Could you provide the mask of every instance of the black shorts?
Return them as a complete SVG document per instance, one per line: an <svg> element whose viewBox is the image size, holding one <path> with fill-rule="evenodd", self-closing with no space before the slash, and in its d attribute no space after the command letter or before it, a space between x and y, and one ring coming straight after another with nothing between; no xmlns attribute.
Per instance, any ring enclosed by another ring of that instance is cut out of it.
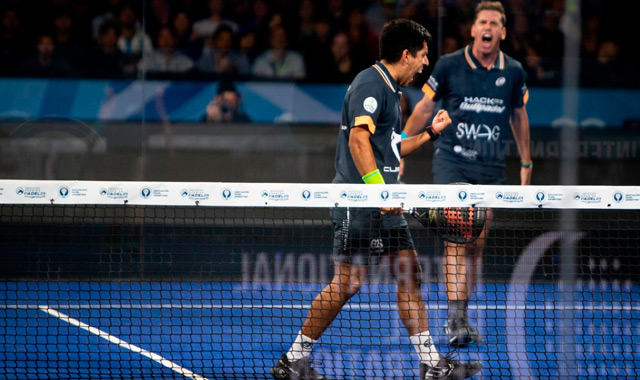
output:
<svg viewBox="0 0 640 380"><path fill-rule="evenodd" d="M357 260L362 265L374 264L380 256L403 250L415 250L415 246L407 223L403 215L382 215L379 209L349 209L340 208L331 210L334 231L333 254L333 260L345 263L353 263Z"/></svg>
<svg viewBox="0 0 640 380"><path fill-rule="evenodd" d="M473 184L496 185L506 185L506 178L504 169L498 168L489 168L476 165L465 165L443 161L438 161L433 163L433 180L434 184L449 184L459 182Z"/></svg>

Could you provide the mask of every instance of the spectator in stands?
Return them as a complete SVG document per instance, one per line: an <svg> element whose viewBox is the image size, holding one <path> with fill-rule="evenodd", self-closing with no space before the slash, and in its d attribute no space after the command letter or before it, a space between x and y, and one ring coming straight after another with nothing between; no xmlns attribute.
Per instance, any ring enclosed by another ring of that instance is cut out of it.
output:
<svg viewBox="0 0 640 380"><path fill-rule="evenodd" d="M120 7L123 0L107 0L106 2L97 2L98 6L106 3L103 9L101 9L101 13L97 14L93 19L91 23L92 25L92 35L95 41L99 41L100 37L100 30L101 26L107 22L112 22L117 20L117 16L119 12Z"/></svg>
<svg viewBox="0 0 640 380"><path fill-rule="evenodd" d="M583 20L583 25L581 39L581 57L591 59L595 58L597 55L602 33L601 28L601 21L599 16L594 13L584 15Z"/></svg>
<svg viewBox="0 0 640 380"><path fill-rule="evenodd" d="M131 4L126 4L121 7L119 14L120 35L117 43L120 50L128 56L133 57L137 61L143 52L151 50L153 46L151 38L143 31L134 9Z"/></svg>
<svg viewBox="0 0 640 380"><path fill-rule="evenodd" d="M620 45L614 41L610 40L605 40L598 46L596 59L584 59L583 61L581 85L589 87L623 87L626 85L633 85L637 80L628 76L627 73L631 71L625 67L624 62L620 57L621 49Z"/></svg>
<svg viewBox="0 0 640 380"><path fill-rule="evenodd" d="M462 47L459 40L456 36L452 35L448 35L443 38L442 47L442 54L449 54L454 52L460 48Z"/></svg>
<svg viewBox="0 0 640 380"><path fill-rule="evenodd" d="M179 52L188 56L193 60L197 60L201 56L203 47L203 41L200 39L196 39L192 38L192 26L191 19L188 12L185 10L179 10L174 15L172 19L172 25L176 35L177 44L176 47L179 51Z"/></svg>
<svg viewBox="0 0 640 380"><path fill-rule="evenodd" d="M241 48L248 56L251 61L260 53L252 52L247 49L264 49L268 48L269 23L272 13L271 3L266 0L255 0L252 5L251 10L240 26L240 44Z"/></svg>
<svg viewBox="0 0 640 380"><path fill-rule="evenodd" d="M421 10L418 14L421 23L431 30L436 30L440 22L440 0L426 0L422 6Z"/></svg>
<svg viewBox="0 0 640 380"><path fill-rule="evenodd" d="M546 85L559 85L561 79L562 59L564 52L564 34L560 29L560 14L558 10L552 9L547 9L543 14L540 27L535 32L529 40L531 40L531 48L537 52L540 58L542 67L545 73L544 77Z"/></svg>
<svg viewBox="0 0 640 380"><path fill-rule="evenodd" d="M172 28L168 26L163 26L159 31L156 40L156 47L152 51L145 55L139 63L138 68L143 71L147 71L153 73L185 73L191 70L194 66L193 61L187 56L181 53L176 50L177 39L175 33Z"/></svg>
<svg viewBox="0 0 640 380"><path fill-rule="evenodd" d="M238 25L233 21L225 18L224 12L225 6L224 0L209 0L209 17L203 19L195 22L193 25L193 33L195 38L200 38L204 39L212 36L219 25L226 24L231 27L234 32L238 32Z"/></svg>
<svg viewBox="0 0 640 380"><path fill-rule="evenodd" d="M251 122L250 117L242 110L242 100L241 96L232 82L220 82L217 93L212 101L207 105L204 120L211 123L247 123Z"/></svg>
<svg viewBox="0 0 640 380"><path fill-rule="evenodd" d="M313 33L302 42L303 50L307 75L307 79L314 81L322 81L326 80L327 68L334 64L331 55L331 44L332 40L331 31L331 15L319 13L314 16Z"/></svg>
<svg viewBox="0 0 640 380"><path fill-rule="evenodd" d="M71 67L67 59L56 52L56 48L52 33L40 33L37 39L36 48L34 53L23 60L20 66L22 75L36 77L69 77L72 73Z"/></svg>
<svg viewBox="0 0 640 380"><path fill-rule="evenodd" d="M132 75L135 71L135 66L126 63L126 56L117 48L118 35L119 37L117 25L114 21L108 21L100 25L98 45L88 51L87 59L84 62L84 74L90 77L113 78L122 77L126 75Z"/></svg>
<svg viewBox="0 0 640 380"><path fill-rule="evenodd" d="M27 40L36 35L34 30L55 25L52 33L56 55L66 57L71 66L85 68L87 76L104 76L104 70L112 72L107 63L97 61L99 74L90 72L88 61L99 49L89 52L82 47L90 45L91 37L98 42L100 26L108 22L122 22L116 31L120 36L120 47L126 52L138 50L134 35L142 33L155 38L161 27L172 26L177 34L176 48L195 62L202 56L205 36L212 35L218 24L223 23L232 27L239 46L252 66L259 54L271 47L269 39L274 25L279 24L286 29L290 38L288 49L304 53L305 72L310 80L318 80L331 56L329 52L330 39L322 37L322 46L309 43L315 38L319 27L332 31L343 30L347 32L353 56L367 62L377 59L377 32L371 23L381 22L394 12L396 17L412 19L432 29L437 28L439 21L443 21L443 35L458 37L460 46L469 44L473 0L444 1L446 12L441 16L438 0L407 0L399 1L369 0L354 2L339 0L303 0L294 4L283 0L197 0L148 0L141 3L134 0L60 0L37 2L40 12L25 12L32 4L24 0L5 0L0 8L0 75L15 75L23 73L17 68L26 56L35 50L35 42L30 46ZM562 1L502 0L508 9L511 28L504 43L504 51L523 63L532 62L533 66L525 69L533 75L532 85L559 86L564 38L560 22L563 12ZM633 51L617 30L623 28L618 16L625 15L620 8L603 8L604 0L590 0L582 4L583 30L581 45L581 57L594 59L585 70L592 70L603 41L610 40L622 50ZM145 25L142 29L139 13L134 27L119 18L129 14L132 8L136 13L145 10ZM431 52L432 60L437 60L438 54L449 50L434 43ZM633 76L635 68L620 64L619 69L626 70L628 76ZM131 65L125 62L122 66L124 73L132 74ZM148 48L150 44L147 36L138 44ZM112 54L108 54L108 62L119 59ZM100 49L107 51L101 42ZM528 51L533 55L527 59ZM320 13L323 20L318 22Z"/></svg>
<svg viewBox="0 0 640 380"><path fill-rule="evenodd" d="M369 5L362 12L368 26L375 31L381 31L385 23L395 17L397 1L381 0L368 1Z"/></svg>
<svg viewBox="0 0 640 380"><path fill-rule="evenodd" d="M83 47L88 47L96 40L91 33L91 24L94 14L95 5L93 0L75 0L71 5L71 12L73 23L74 35L79 39L80 43Z"/></svg>
<svg viewBox="0 0 640 380"><path fill-rule="evenodd" d="M345 1L343 0L326 0L326 6L330 15L333 17L332 24L335 25L340 25L345 18L346 17L345 12L345 5L344 7Z"/></svg>
<svg viewBox="0 0 640 380"><path fill-rule="evenodd" d="M400 18L410 19L416 21L420 20L423 16L418 8L417 1L413 0L407 0L404 4L400 4L399 8L397 9L395 17Z"/></svg>
<svg viewBox="0 0 640 380"><path fill-rule="evenodd" d="M21 30L21 19L17 8L8 6L2 10L0 22L0 75L12 75L17 73L18 64L25 52L26 41L24 39L24 34Z"/></svg>
<svg viewBox="0 0 640 380"><path fill-rule="evenodd" d="M234 49L234 37L232 28L225 24L221 24L212 37L206 40L202 56L197 63L198 70L204 73L210 73L232 75L248 75L250 72L250 65L247 57L243 52Z"/></svg>
<svg viewBox="0 0 640 380"><path fill-rule="evenodd" d="M472 42L471 33L471 27L473 22L474 16L475 0L458 0L454 2L446 2L445 4L446 9L444 14L443 27L446 31L447 34L457 35L460 38L461 46L466 46Z"/></svg>
<svg viewBox="0 0 640 380"><path fill-rule="evenodd" d="M272 28L270 36L270 44L271 48L257 57L253 65L252 70L253 74L258 77L265 78L292 79L301 79L305 77L306 73L306 68L303 57L300 53L293 51L287 50L288 44L287 30L281 25L276 24Z"/></svg>
<svg viewBox="0 0 640 380"><path fill-rule="evenodd" d="M51 11L55 15L53 19L53 34L55 49L55 54L58 58L68 62L72 69L82 65L82 61L86 59L86 49L93 44L93 40L88 32L89 23L82 24L82 22L78 22L78 16L71 7L64 6Z"/></svg>
<svg viewBox="0 0 640 380"><path fill-rule="evenodd" d="M358 57L363 62L375 62L378 58L378 52L377 45L378 35L370 28L365 19L362 10L356 6L348 12L346 29L350 42L352 51L354 57ZM364 64L354 68L358 71L362 70L368 66L368 64Z"/></svg>
<svg viewBox="0 0 640 380"><path fill-rule="evenodd" d="M315 34L315 15L317 11L314 2L311 0L302 0L299 4L297 13L295 19L295 40L292 45L295 49L299 49L301 50L306 48L305 43L308 40Z"/></svg>
<svg viewBox="0 0 640 380"><path fill-rule="evenodd" d="M157 36L160 29L171 24L172 17L171 8L172 4L177 2L170 0L147 0L142 2L146 4L145 32L150 36Z"/></svg>
<svg viewBox="0 0 640 380"><path fill-rule="evenodd" d="M64 8L57 11L53 19L53 29L54 27L53 41L58 52L62 52L66 56L68 56L75 53L75 51L82 42L79 35L76 31L74 25L74 20L69 10Z"/></svg>
<svg viewBox="0 0 640 380"><path fill-rule="evenodd" d="M257 34L255 30L245 30L240 33L238 47L240 52L246 56L251 66L254 61L256 57L260 54L260 52L257 47L257 43L258 39Z"/></svg>
<svg viewBox="0 0 640 380"><path fill-rule="evenodd" d="M530 22L529 17L525 8L524 0L509 0L508 4L509 14L510 18L508 22L509 26L506 39L501 43L501 47L505 53L523 64L523 66L526 66L526 51L529 45L528 37L529 39Z"/></svg>
<svg viewBox="0 0 640 380"><path fill-rule="evenodd" d="M331 46L331 56L332 60L331 65L326 68L328 75L326 79L332 82L351 82L358 72L358 67L363 67L365 63L357 60L359 59L353 56L351 49L349 38L345 32L341 31L333 35Z"/></svg>
<svg viewBox="0 0 640 380"><path fill-rule="evenodd" d="M545 86L551 84L556 80L554 72L547 71L543 64L543 59L535 48L526 42L523 44L524 56L523 68L527 75L527 79L530 84L541 86Z"/></svg>

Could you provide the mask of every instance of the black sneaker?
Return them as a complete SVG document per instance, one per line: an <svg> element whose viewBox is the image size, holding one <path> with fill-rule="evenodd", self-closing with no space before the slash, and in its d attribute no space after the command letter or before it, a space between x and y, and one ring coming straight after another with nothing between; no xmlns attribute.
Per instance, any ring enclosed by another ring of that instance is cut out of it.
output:
<svg viewBox="0 0 640 380"><path fill-rule="evenodd" d="M482 364L479 362L466 363L455 361L447 357L442 357L439 362L435 367L431 367L422 362L420 365L420 380L462 380L471 377L482 369Z"/></svg>
<svg viewBox="0 0 640 380"><path fill-rule="evenodd" d="M270 371L270 373L275 379L282 380L329 380L318 373L315 369L311 367L310 357L306 357L302 359L290 362L285 353L281 357L276 364Z"/></svg>
<svg viewBox="0 0 640 380"><path fill-rule="evenodd" d="M479 333L470 325L466 316L461 318L452 318L448 320L445 326L445 330L448 336L450 345L459 348L465 347L471 344L481 344L483 340Z"/></svg>

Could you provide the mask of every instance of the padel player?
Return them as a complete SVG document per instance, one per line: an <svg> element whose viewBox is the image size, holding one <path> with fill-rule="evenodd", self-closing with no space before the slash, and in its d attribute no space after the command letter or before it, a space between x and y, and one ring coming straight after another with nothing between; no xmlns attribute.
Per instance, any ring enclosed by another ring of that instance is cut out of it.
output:
<svg viewBox="0 0 640 380"><path fill-rule="evenodd" d="M528 118L525 106L528 98L528 91L525 82L525 73L520 63L500 51L500 41L506 38L504 7L497 1L482 1L477 5L471 33L473 40L471 44L453 53L440 58L427 82L423 87L424 96L417 104L403 131L410 137L422 131L434 112L438 101L442 100L442 108L450 110L453 126L442 133L442 137L435 143L432 170L435 184L446 184L460 182L475 184L506 184L505 166L507 129L510 125L521 160L520 185L528 185L531 179L532 167ZM450 345L460 347L483 341L481 335L468 322L468 302L475 286L478 266L480 261L492 214L490 209L485 229L475 242L466 245L444 242L444 270L448 302L448 318L446 328Z"/></svg>
<svg viewBox="0 0 640 380"><path fill-rule="evenodd" d="M420 379L462 379L473 375L482 368L481 363L462 363L441 356L437 351L429 331L426 309L421 292L421 270L410 232L401 208L336 210L332 211L334 230L334 278L314 299L300 331L288 352L284 353L270 372L277 379L326 379L310 365L310 354L317 342L350 298L360 290L368 271L368 263L357 262L355 258L361 255L372 260L382 254L389 254L394 261L398 312L420 359ZM432 126L425 132L401 140L401 113L400 104L401 86L406 86L428 63L427 52L430 35L425 28L410 20L394 20L385 24L379 40L380 61L359 73L349 87L345 96L337 146L335 183L393 184L397 182L400 158L438 135L450 122L447 112L442 109L436 116Z"/></svg>

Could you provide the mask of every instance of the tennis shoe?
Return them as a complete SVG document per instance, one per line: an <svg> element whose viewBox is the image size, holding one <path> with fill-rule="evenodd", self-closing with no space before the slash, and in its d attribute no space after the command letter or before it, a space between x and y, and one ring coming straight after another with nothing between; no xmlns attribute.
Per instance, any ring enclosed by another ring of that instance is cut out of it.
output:
<svg viewBox="0 0 640 380"><path fill-rule="evenodd" d="M276 364L270 371L270 373L275 379L282 380L329 380L317 372L311 365L310 357L306 357L301 359L290 362L285 353L281 357Z"/></svg>
<svg viewBox="0 0 640 380"><path fill-rule="evenodd" d="M459 348L465 347L471 344L480 344L484 341L481 336L469 323L467 317L462 317L460 318L449 318L445 326L445 330L448 336L449 344L454 347Z"/></svg>
<svg viewBox="0 0 640 380"><path fill-rule="evenodd" d="M482 369L482 365L479 361L468 363L456 361L448 357L442 357L436 366L431 367L424 363L420 363L420 380L459 380L466 379L474 375Z"/></svg>

